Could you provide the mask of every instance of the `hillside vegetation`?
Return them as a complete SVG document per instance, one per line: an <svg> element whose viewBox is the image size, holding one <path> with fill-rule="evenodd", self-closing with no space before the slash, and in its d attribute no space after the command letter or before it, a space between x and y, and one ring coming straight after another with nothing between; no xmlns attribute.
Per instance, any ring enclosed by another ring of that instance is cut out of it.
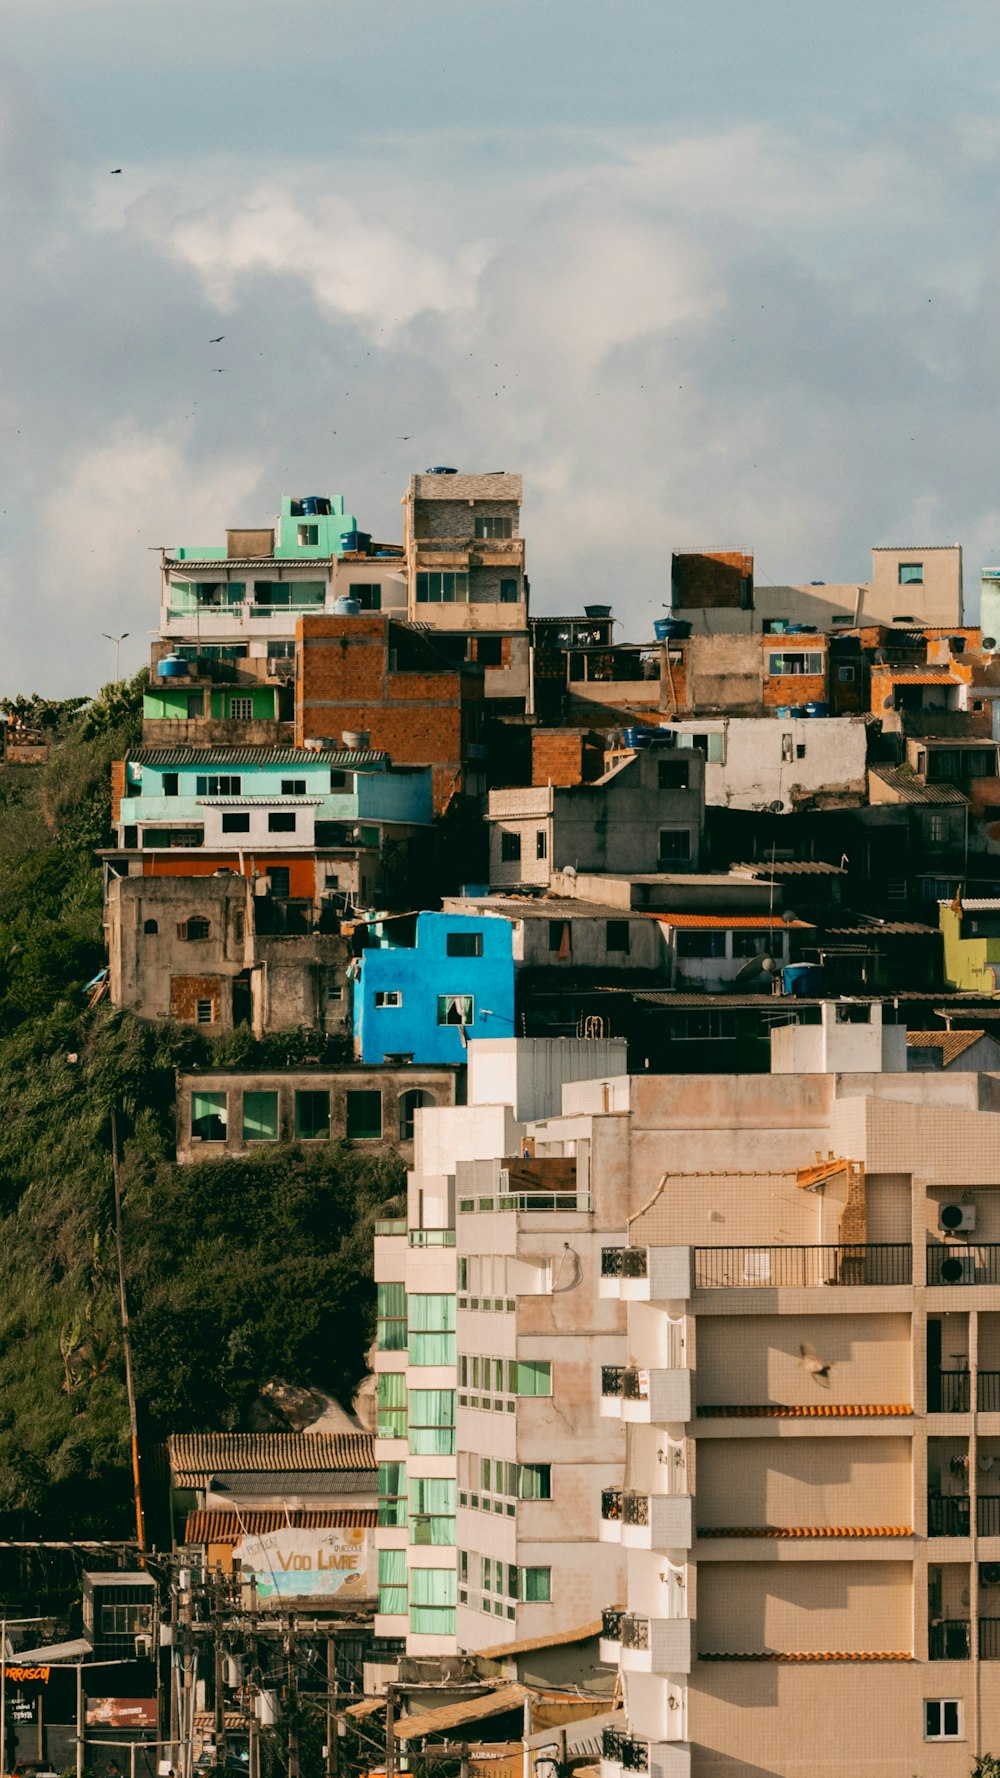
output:
<svg viewBox="0 0 1000 1778"><path fill-rule="evenodd" d="M101 872L93 851L109 839L109 762L135 741L141 678L128 687L111 687L80 716L67 714L47 765L0 771L0 1525L10 1534L127 1536L131 1523L127 1420L119 1326L110 1153L111 1111L117 1112L122 1158L125 1244L142 1446L148 1451L168 1432L240 1427L261 1382L275 1373L349 1399L371 1331L371 1223L376 1210L403 1182L396 1156L362 1157L349 1149L272 1151L258 1161L173 1165L173 1079L178 1065L295 1059L296 1038L259 1045L241 1031L210 1045L193 1029L150 1027L103 1004L89 1011L85 987L104 963Z"/></svg>

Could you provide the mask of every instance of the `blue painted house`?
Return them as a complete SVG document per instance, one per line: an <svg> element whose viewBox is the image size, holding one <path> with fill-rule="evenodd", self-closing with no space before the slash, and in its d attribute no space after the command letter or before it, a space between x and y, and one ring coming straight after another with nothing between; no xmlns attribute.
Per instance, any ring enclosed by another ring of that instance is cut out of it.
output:
<svg viewBox="0 0 1000 1778"><path fill-rule="evenodd" d="M354 1030L356 1055L364 1062L382 1063L387 1056L409 1055L416 1063L463 1063L466 1059L466 1038L509 1037L514 1034L514 977L511 922L503 918L425 912L406 920L386 920L370 928L371 942L358 959L354 984Z"/></svg>

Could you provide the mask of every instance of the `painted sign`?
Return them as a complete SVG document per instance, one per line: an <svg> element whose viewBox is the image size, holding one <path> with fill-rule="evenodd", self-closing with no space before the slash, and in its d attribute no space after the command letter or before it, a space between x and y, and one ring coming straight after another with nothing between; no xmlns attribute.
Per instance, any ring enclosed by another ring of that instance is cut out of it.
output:
<svg viewBox="0 0 1000 1778"><path fill-rule="evenodd" d="M86 1725L92 1727L135 1728L158 1728L156 1699L115 1698L89 1698L86 1703L85 1718Z"/></svg>
<svg viewBox="0 0 1000 1778"><path fill-rule="evenodd" d="M330 1595L364 1598L373 1590L366 1575L369 1563L369 1532L363 1528L339 1526L314 1528L281 1528L256 1536L246 1536L233 1549L233 1560L240 1563L244 1576L254 1572L258 1597L274 1597Z"/></svg>
<svg viewBox="0 0 1000 1778"><path fill-rule="evenodd" d="M7 1665L5 1669L5 1678L6 1682L21 1683L32 1681L47 1683L49 1679L50 1670L49 1666L34 1666L30 1667Z"/></svg>

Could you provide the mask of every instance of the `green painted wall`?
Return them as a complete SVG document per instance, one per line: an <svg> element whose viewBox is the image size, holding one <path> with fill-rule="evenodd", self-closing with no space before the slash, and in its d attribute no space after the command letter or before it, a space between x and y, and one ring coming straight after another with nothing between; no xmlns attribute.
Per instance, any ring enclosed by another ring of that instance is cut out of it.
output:
<svg viewBox="0 0 1000 1778"><path fill-rule="evenodd" d="M273 687L221 687L212 689L210 696L210 715L215 720L248 720L245 715L231 716L231 704L233 700L243 701L249 698L252 705L252 720L274 720L277 715L277 689Z"/></svg>
<svg viewBox="0 0 1000 1778"><path fill-rule="evenodd" d="M345 512L344 496L328 495L332 511L330 515L292 515L293 497L282 495L275 541L275 555L287 558L313 559L343 554L341 535L359 528L355 516ZM176 560L226 561L227 557L226 545L190 546L177 546L173 553ZM301 545L298 540L300 525L317 527L317 543Z"/></svg>

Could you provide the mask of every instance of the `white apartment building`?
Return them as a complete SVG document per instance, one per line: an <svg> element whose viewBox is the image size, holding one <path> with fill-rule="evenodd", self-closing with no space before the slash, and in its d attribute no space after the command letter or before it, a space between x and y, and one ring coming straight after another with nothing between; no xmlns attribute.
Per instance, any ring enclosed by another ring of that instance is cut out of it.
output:
<svg viewBox="0 0 1000 1778"><path fill-rule="evenodd" d="M605 1590L618 1582L617 1552L609 1552L581 1589L577 1574L581 1541L598 1542L600 1487L621 1470L621 1433L600 1422L599 1392L589 1357L593 1340L604 1341L608 1363L623 1352L624 1314L599 1298L599 1238L588 1186L568 1177L565 1163L535 1165L525 1151L529 1121L560 1111L565 1082L619 1078L626 1065L624 1041L504 1039L469 1044L467 1103L444 1118L432 1107L417 1113L406 1217L376 1225L375 1272L378 1294L376 1455L379 1467L379 1636L404 1639L408 1654L447 1653L596 1619ZM579 1402L580 1448L565 1421L563 1390ZM561 1561L549 1557L554 1541L565 1552Z"/></svg>

